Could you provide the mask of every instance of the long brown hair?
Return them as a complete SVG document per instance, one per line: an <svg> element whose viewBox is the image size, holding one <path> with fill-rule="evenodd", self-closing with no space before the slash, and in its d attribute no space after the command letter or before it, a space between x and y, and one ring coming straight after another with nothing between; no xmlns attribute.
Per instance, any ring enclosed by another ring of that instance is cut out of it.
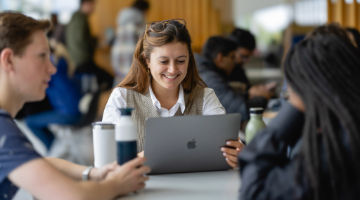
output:
<svg viewBox="0 0 360 200"><path fill-rule="evenodd" d="M189 52L189 65L187 70L187 74L182 83L183 88L185 93L190 93L189 102L193 99L194 94L194 90L197 86L204 87L208 87L205 83L200 77L197 70L195 61L191 46L192 41L189 33L186 26L179 29L175 26L167 24L163 30L159 32L155 32L148 29L147 28L147 32L142 34L136 46L135 52L134 52L132 65L127 75L121 83L116 87L121 87L134 90L144 95L148 91L151 81L151 77L148 68L146 60L150 60L150 55L152 51L155 47L160 47L167 44L175 42L179 42L184 43L187 45Z"/></svg>

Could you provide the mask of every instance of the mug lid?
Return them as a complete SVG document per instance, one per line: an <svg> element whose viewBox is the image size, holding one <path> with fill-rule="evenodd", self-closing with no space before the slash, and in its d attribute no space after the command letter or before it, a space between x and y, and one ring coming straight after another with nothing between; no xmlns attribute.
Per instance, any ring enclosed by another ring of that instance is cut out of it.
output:
<svg viewBox="0 0 360 200"><path fill-rule="evenodd" d="M94 122L93 124L92 122L93 129L115 129L115 124L110 122Z"/></svg>

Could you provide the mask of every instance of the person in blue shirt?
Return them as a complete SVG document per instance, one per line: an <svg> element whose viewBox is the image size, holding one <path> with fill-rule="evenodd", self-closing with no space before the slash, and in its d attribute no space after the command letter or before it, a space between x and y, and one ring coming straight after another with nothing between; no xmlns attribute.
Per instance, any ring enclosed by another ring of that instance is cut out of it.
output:
<svg viewBox="0 0 360 200"><path fill-rule="evenodd" d="M38 199L110 199L133 192L144 187L148 177L142 176L151 170L147 167L142 165L146 158L137 158L121 166L114 163L98 169L78 165L56 158L43 158L35 151L30 143L14 122L13 118L25 102L38 101L45 97L45 92L52 75L56 73L56 69L50 61L50 51L46 33L52 25L49 21L38 21L19 13L3 12L0 16L0 130L0 199L12 199L19 186L24 189ZM89 181L80 182L82 178Z"/></svg>

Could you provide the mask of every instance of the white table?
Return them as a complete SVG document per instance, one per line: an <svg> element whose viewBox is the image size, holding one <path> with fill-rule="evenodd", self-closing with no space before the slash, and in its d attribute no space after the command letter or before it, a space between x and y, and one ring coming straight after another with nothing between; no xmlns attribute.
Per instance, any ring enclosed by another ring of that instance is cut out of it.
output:
<svg viewBox="0 0 360 200"><path fill-rule="evenodd" d="M230 171L221 171L209 172L191 173L156 175L150 176L150 180L146 183L146 188L139 193L120 198L117 200L136 200L140 199L153 200L161 200L165 199L178 200L200 200L204 199L207 200L219 200L223 199L228 200L234 200L238 199L238 193L240 185L240 180L238 170L232 170Z"/></svg>

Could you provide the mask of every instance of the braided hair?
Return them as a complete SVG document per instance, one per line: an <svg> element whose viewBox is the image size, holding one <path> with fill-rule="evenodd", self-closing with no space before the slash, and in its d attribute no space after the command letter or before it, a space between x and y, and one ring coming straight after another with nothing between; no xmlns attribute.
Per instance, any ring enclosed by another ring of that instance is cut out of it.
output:
<svg viewBox="0 0 360 200"><path fill-rule="evenodd" d="M298 178L298 181L304 181L308 188L308 196L303 198L310 199L322 199L329 194L334 199L358 199L360 195L359 185L360 175L360 123L357 121L360 120L360 58L356 48L346 39L332 35L321 34L313 37L309 37L298 44L291 50L287 56L284 69L286 78L293 90L300 96L304 103L306 108L305 117L305 124L303 130L303 143L299 161L298 174L304 171L305 177ZM329 174L324 174L327 170Z"/></svg>

